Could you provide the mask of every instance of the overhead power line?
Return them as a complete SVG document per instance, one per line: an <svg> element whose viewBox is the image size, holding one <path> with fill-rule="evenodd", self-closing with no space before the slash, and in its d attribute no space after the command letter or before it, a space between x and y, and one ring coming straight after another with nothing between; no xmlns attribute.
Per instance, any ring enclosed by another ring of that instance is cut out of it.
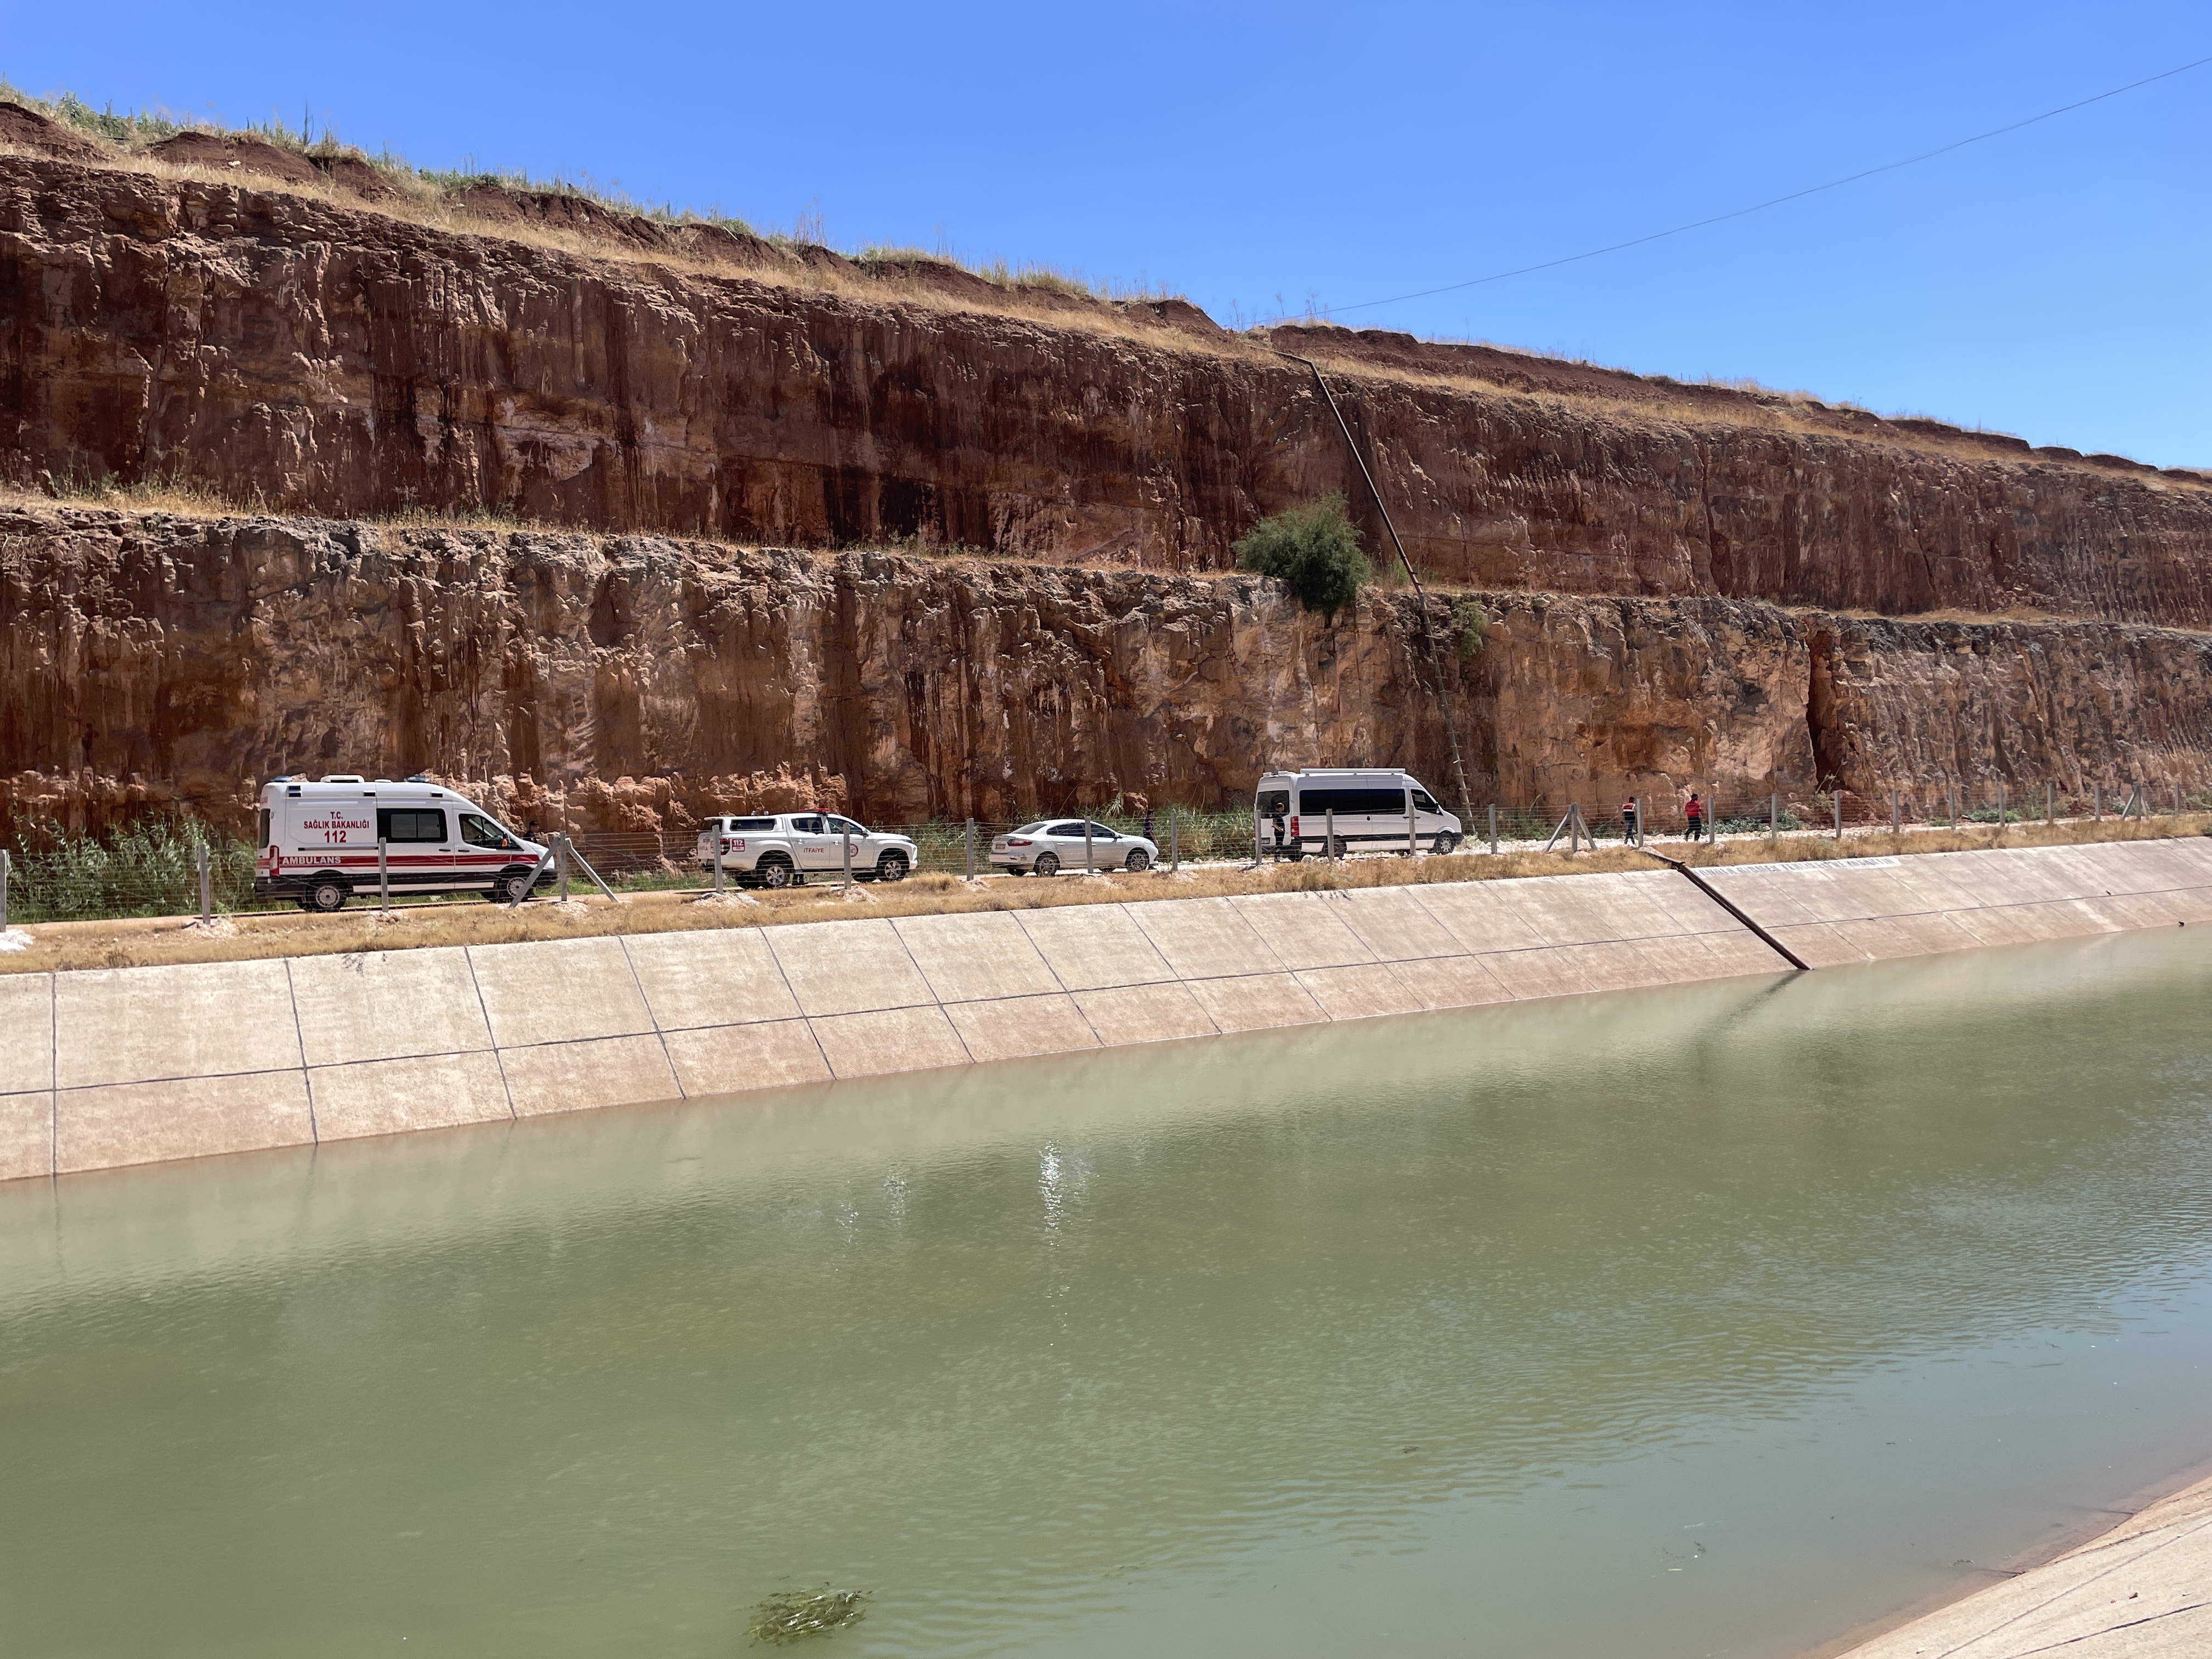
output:
<svg viewBox="0 0 2212 1659"><path fill-rule="evenodd" d="M1319 308L1304 314L1333 316L1468 289L1589 260L1754 214L1875 176L1924 162L1977 143L1993 139L2212 64L2211 55L2169 70L1923 153L1872 167L1738 209L1583 252L1427 289L1352 305Z"/></svg>

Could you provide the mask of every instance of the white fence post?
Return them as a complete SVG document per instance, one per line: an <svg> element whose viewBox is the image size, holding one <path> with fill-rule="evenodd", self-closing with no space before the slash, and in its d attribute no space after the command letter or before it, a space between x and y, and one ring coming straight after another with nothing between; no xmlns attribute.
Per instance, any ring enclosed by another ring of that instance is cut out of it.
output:
<svg viewBox="0 0 2212 1659"><path fill-rule="evenodd" d="M972 883L975 878L975 821L971 817L965 820L964 841L966 878Z"/></svg>
<svg viewBox="0 0 2212 1659"><path fill-rule="evenodd" d="M1487 809L1489 849L1492 855L1498 854L1499 848L1499 841L1498 823L1498 811L1496 803L1492 803Z"/></svg>
<svg viewBox="0 0 2212 1659"><path fill-rule="evenodd" d="M204 923L212 921L209 850L204 841L198 848L198 869L200 919Z"/></svg>
<svg viewBox="0 0 2212 1659"><path fill-rule="evenodd" d="M1179 872L1179 828L1178 808L1171 803L1170 811L1170 873Z"/></svg>
<svg viewBox="0 0 2212 1659"><path fill-rule="evenodd" d="M388 862L388 838L380 836L378 840L379 902L380 911L389 911Z"/></svg>

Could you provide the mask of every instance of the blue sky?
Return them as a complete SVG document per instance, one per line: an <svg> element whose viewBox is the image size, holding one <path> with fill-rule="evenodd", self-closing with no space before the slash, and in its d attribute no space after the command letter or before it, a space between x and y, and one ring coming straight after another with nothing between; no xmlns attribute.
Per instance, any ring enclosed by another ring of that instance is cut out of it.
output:
<svg viewBox="0 0 2212 1659"><path fill-rule="evenodd" d="M1227 324L1372 301L1581 252L1899 158L2212 54L2212 13L2200 3L1462 6L225 6L218 13L121 0L94 9L0 0L0 72L29 89L249 120L312 112L349 141L416 161L563 174L784 228L816 212L832 244L911 243L1182 291ZM1571 267L1340 315L1346 323L1554 350L1649 373L1738 378L2169 465L2212 466L2211 65L1941 159L1729 223Z"/></svg>

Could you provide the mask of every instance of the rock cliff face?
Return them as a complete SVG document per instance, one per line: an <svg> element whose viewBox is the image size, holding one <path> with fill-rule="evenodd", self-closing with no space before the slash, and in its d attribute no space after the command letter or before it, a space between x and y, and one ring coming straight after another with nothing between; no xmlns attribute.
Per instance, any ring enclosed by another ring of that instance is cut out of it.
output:
<svg viewBox="0 0 2212 1659"><path fill-rule="evenodd" d="M1379 591L1328 625L1259 579L1059 568L984 560L760 550L654 537L386 529L332 520L180 518L57 507L0 514L0 793L12 815L95 827L175 801L243 824L260 780L283 770L501 778L501 799L591 828L683 830L706 811L824 802L888 821L1014 818L1126 795L1202 805L1237 798L1270 765L1405 762L1449 790L1440 706L1408 595ZM1493 593L1478 646L1454 633L1442 655L1477 803L1610 805L1624 794L1806 793L1828 775L1866 793L1956 778L1968 787L2211 782L2212 639L2132 625L1874 622L1715 597L1662 599Z"/></svg>
<svg viewBox="0 0 2212 1659"><path fill-rule="evenodd" d="M605 245L596 253L427 226L296 188L119 169L22 155L0 157L0 472L19 483L173 478L295 514L502 511L532 521L816 548L910 540L1026 558L1189 572L1224 568L1232 541L1260 515L1332 488L1370 509L1308 371L1274 349L1324 357L1415 558L1437 576L1488 589L1735 599L1896 613L2033 610L2105 621L2212 626L2212 485L2205 478L1780 398L1669 385L1502 353L1323 329L1229 337L1187 308L1078 307L1066 317L1018 314L975 279L825 276L826 289L767 279L744 246Z"/></svg>

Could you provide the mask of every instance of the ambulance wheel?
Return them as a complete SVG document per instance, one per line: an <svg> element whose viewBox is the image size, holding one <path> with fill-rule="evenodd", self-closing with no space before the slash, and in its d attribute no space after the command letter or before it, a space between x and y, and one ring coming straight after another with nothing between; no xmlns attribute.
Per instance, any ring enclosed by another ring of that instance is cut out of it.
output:
<svg viewBox="0 0 2212 1659"><path fill-rule="evenodd" d="M529 897L534 884L535 870L528 867L514 867L501 872L487 896L492 902L500 903L518 902Z"/></svg>
<svg viewBox="0 0 2212 1659"><path fill-rule="evenodd" d="M302 908L314 913L329 914L341 910L349 896L349 888L341 881L326 878L313 883L301 901Z"/></svg>
<svg viewBox="0 0 2212 1659"><path fill-rule="evenodd" d="M782 889L793 885L796 872L789 861L779 856L763 856L757 869L760 884L769 889Z"/></svg>

